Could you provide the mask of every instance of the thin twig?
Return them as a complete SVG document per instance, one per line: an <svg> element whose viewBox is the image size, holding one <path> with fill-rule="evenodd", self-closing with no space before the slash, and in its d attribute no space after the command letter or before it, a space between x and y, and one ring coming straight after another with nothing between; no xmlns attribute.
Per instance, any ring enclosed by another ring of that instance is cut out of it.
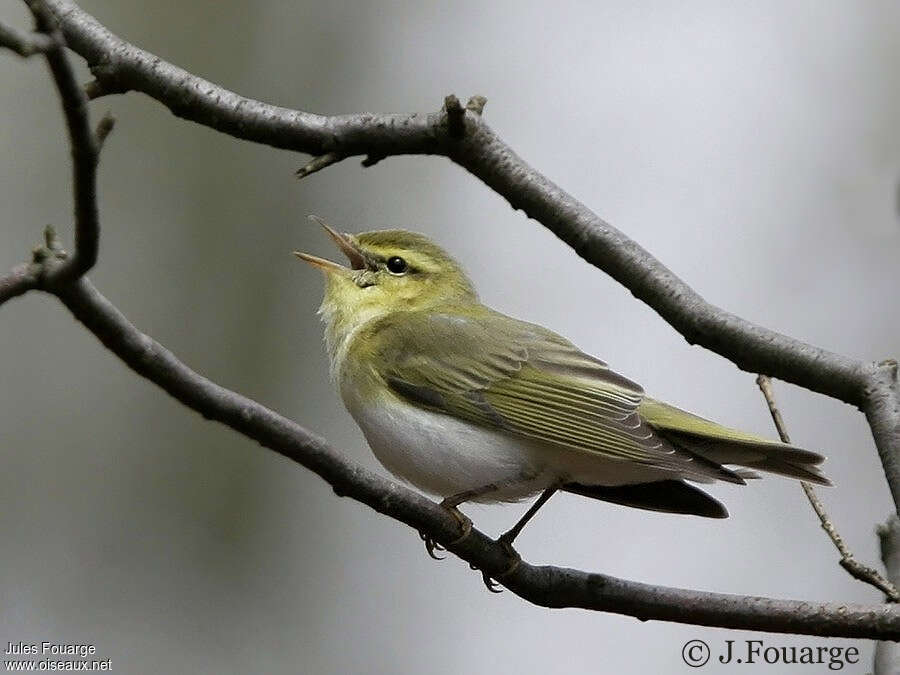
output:
<svg viewBox="0 0 900 675"><path fill-rule="evenodd" d="M96 263L99 243L99 215L96 197L96 169L102 143L113 128L114 121L109 113L102 119L96 131L91 130L86 98L77 81L65 50L64 38L59 28L56 16L43 0L25 0L34 17L38 32L28 36L5 26L0 26L0 44L14 48L18 52L40 53L44 54L59 94L69 136L73 163L74 209L75 219L75 250L72 256L55 249L55 235L51 227L46 230L44 245L35 249L32 262L16 266L0 280L0 304L29 290L66 283L86 273ZM47 257L55 257L58 263L52 266L41 264Z"/></svg>
<svg viewBox="0 0 900 675"><path fill-rule="evenodd" d="M97 261L99 242L99 217L96 196L96 174L100 145L89 120L88 101L67 57L64 38L59 29L57 18L44 0L25 0L35 19L38 30L47 34L53 43L44 54L60 96L70 142L73 165L75 241L74 251L67 261L46 274L42 282L50 285L65 283L82 275L92 268Z"/></svg>
<svg viewBox="0 0 900 675"><path fill-rule="evenodd" d="M116 122L115 118L108 110L98 123L95 130L95 134L97 145L98 154L102 149L106 139L113 130Z"/></svg>
<svg viewBox="0 0 900 675"><path fill-rule="evenodd" d="M448 136L454 139L460 139L464 134L465 128L464 124L465 114L465 110L461 104L457 96L451 94L445 97L443 109L446 115Z"/></svg>
<svg viewBox="0 0 900 675"><path fill-rule="evenodd" d="M859 562L855 557L835 527L813 486L806 482L801 482L801 486L809 502L820 521L821 526L835 546L840 555L840 565L858 580L871 585L883 592L890 602L900 602L900 594L894 584L875 569ZM755 380L764 396L774 423L781 439L784 443L791 444L783 418L775 400L770 378L760 373Z"/></svg>
<svg viewBox="0 0 900 675"><path fill-rule="evenodd" d="M94 100L103 96L107 93L105 87L96 79L95 79L88 82L83 85L83 90L88 100Z"/></svg>
<svg viewBox="0 0 900 675"><path fill-rule="evenodd" d="M466 109L474 113L478 116L482 116L487 101L487 97L480 95L474 95L467 101Z"/></svg>
<svg viewBox="0 0 900 675"><path fill-rule="evenodd" d="M28 57L40 53L44 53L53 47L53 41L48 35L41 33L25 33L7 25L0 23L0 46L11 50L23 57Z"/></svg>
<svg viewBox="0 0 900 675"><path fill-rule="evenodd" d="M308 176L343 160L345 156L337 152L330 152L325 154L313 157L306 165L296 170L295 175L298 179L302 179Z"/></svg>

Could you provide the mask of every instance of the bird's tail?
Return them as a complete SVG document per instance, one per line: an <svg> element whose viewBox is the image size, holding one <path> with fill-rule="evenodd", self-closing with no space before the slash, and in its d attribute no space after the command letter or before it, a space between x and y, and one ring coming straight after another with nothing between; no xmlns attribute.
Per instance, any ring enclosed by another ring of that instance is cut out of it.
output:
<svg viewBox="0 0 900 675"><path fill-rule="evenodd" d="M670 442L691 453L720 465L734 465L784 476L822 485L831 485L830 481L823 475L818 467L825 459L822 455L794 446L722 426L664 403L646 398L640 408L640 416Z"/></svg>
<svg viewBox="0 0 900 675"><path fill-rule="evenodd" d="M728 518L728 513L724 505L700 489L681 480L671 479L649 483L614 486L587 485L571 483L562 486L562 490L579 495L613 503L651 511L699 516L711 518Z"/></svg>

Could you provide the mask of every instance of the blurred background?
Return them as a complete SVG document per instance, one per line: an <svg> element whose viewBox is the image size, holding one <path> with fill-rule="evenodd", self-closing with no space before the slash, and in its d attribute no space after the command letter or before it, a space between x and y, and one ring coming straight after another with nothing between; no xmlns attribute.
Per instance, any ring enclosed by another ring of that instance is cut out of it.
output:
<svg viewBox="0 0 900 675"><path fill-rule="evenodd" d="M660 258L711 302L768 327L862 360L900 356L897 188L900 177L900 89L896 76L900 7L895 3L556 2L361 3L258 0L206 2L84 0L83 6L116 33L174 63L247 96L322 113L437 110L447 93L487 95L486 119L522 156ZM91 642L116 672L419 673L594 673L695 672L680 661L684 642L703 638L716 653L728 640L761 637L772 645L858 646L863 660L844 672L866 672L872 643L743 633L530 606L510 593L489 595L476 572L457 559L430 561L416 533L347 499L298 466L193 413L126 369L54 299L31 293L0 308L0 641ZM292 174L308 157L242 142L180 120L145 96L130 93L93 102L95 119L110 109L119 121L104 150L100 175L103 233L94 282L129 318L201 373L323 434L355 461L381 471L330 384L318 323L321 277L289 256L293 248L334 256L329 240L304 217L315 212L348 231L397 226L426 232L464 262L486 302L501 311L554 328L662 398L727 424L775 435L753 375L685 341L652 311L464 171L442 158L390 158L367 170L353 159L297 183ZM847 576L796 483L773 477L748 487L714 486L732 514L724 522L646 513L565 495L554 498L518 542L526 560L604 572L650 583L801 599L874 603L879 594ZM71 242L70 165L58 101L42 60L0 53L0 270L22 261L50 222ZM867 425L851 407L779 382L775 390L794 441L830 456L825 468L838 487L820 492L838 528L863 562L878 561L875 529L892 507ZM464 508L488 534L504 531L525 505ZM31 24L21 2L4 0L0 20L24 27ZM741 672L794 672L763 664Z"/></svg>

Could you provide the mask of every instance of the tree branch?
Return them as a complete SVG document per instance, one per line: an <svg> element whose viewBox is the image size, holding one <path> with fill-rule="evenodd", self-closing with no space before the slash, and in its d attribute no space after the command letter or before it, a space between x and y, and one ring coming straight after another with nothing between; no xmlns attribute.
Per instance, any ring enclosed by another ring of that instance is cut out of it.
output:
<svg viewBox="0 0 900 675"><path fill-rule="evenodd" d="M102 144L113 128L114 120L110 114L105 115L98 126L96 133L91 129L86 96L77 81L66 54L64 40L55 15L43 0L25 0L34 18L38 32L28 35L0 23L0 46L8 47L24 57L39 53L44 55L59 94L69 137L73 168L75 239L75 252L70 255L61 249L52 228L45 229L45 243L32 251L32 262L16 266L7 274L0 278L0 304L35 288L49 288L69 282L83 275L96 263L99 243L99 214L96 196L96 171ZM51 266L43 263L51 256L59 263Z"/></svg>
<svg viewBox="0 0 900 675"><path fill-rule="evenodd" d="M43 52L59 93L68 132L73 163L75 250L62 265L57 266L41 280L46 285L62 284L81 276L93 267L97 260L99 241L99 216L96 195L96 171L99 158L100 143L90 125L87 98L74 73L65 51L65 43L55 15L43 0L25 0L35 19L37 29L48 37L50 43Z"/></svg>
<svg viewBox="0 0 900 675"><path fill-rule="evenodd" d="M36 33L26 34L6 25L0 24L0 47L8 48L23 57L28 57L38 53L44 53L53 47L53 40L45 34L41 33Z"/></svg>
<svg viewBox="0 0 900 675"><path fill-rule="evenodd" d="M0 278L0 305L11 299L19 296L39 286L39 270L28 264L23 263L12 268L10 272Z"/></svg>
<svg viewBox="0 0 900 675"><path fill-rule="evenodd" d="M892 602L900 602L900 595L895 585L876 570L858 561L846 544L830 518L823 504L812 485L806 482L801 482L801 486L822 527L840 554L839 564L853 577L878 589ZM764 375L758 375L757 383L765 399L771 415L782 442L789 444L791 443L783 418L775 400L770 379Z"/></svg>
<svg viewBox="0 0 900 675"><path fill-rule="evenodd" d="M881 557L890 580L895 586L900 585L900 519L893 513L884 524L878 527L877 532L879 539ZM880 641L876 646L874 658L874 675L896 675L900 670L900 643Z"/></svg>
<svg viewBox="0 0 900 675"><path fill-rule="evenodd" d="M874 365L869 371L864 392L865 402L862 408L868 421L891 492L896 507L900 507L900 382L898 382L898 362L892 358ZM900 508L895 508L895 513L900 514Z"/></svg>

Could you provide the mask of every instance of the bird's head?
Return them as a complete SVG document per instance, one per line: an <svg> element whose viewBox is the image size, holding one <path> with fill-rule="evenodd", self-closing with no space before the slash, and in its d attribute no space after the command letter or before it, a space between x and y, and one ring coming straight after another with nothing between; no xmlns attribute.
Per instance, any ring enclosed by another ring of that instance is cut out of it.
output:
<svg viewBox="0 0 900 675"><path fill-rule="evenodd" d="M466 304L478 301L473 286L459 264L442 249L423 235L402 230L379 230L353 234L338 232L319 218L310 216L324 228L348 260L349 267L307 253L295 252L296 256L323 271L326 279L324 298L320 310L330 335L329 342L339 341L358 326L372 319L396 312L424 310L446 304Z"/></svg>

